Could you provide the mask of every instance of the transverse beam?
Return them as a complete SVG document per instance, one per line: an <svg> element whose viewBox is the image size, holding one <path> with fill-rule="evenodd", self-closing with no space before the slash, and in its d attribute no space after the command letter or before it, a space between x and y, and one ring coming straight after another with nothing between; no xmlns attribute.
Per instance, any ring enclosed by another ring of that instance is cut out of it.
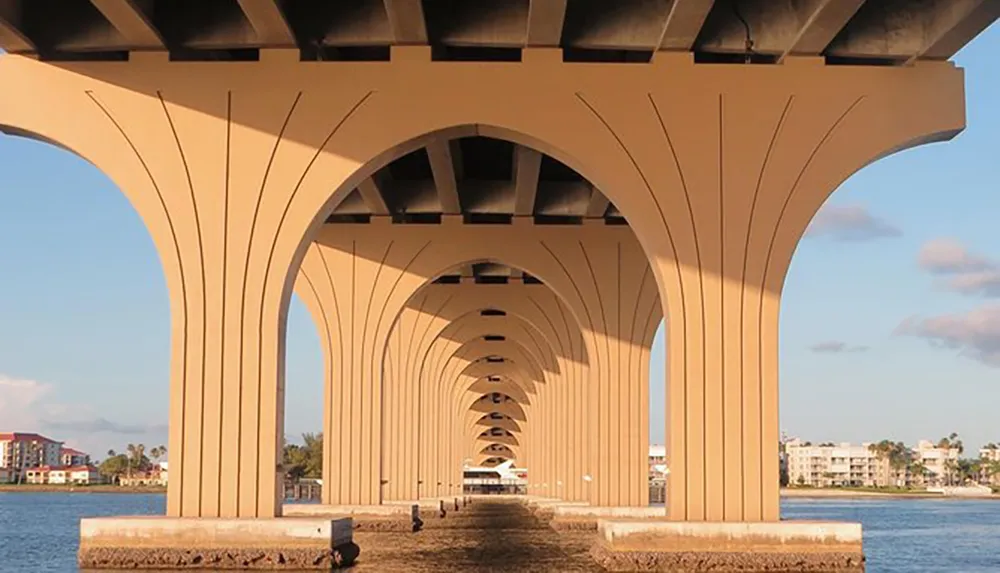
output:
<svg viewBox="0 0 1000 573"><path fill-rule="evenodd" d="M567 0L531 0L529 8L526 45L536 47L554 47L559 46L561 40L566 10Z"/></svg>
<svg viewBox="0 0 1000 573"><path fill-rule="evenodd" d="M586 217L603 217L610 205L609 199L594 186L592 194L588 202L585 214Z"/></svg>
<svg viewBox="0 0 1000 573"><path fill-rule="evenodd" d="M945 60L951 57L973 38L983 31L993 22L1000 17L1000 0L952 0L941 12L934 25L926 34L926 42L917 52L910 57L907 64L917 59Z"/></svg>
<svg viewBox="0 0 1000 573"><path fill-rule="evenodd" d="M282 9L275 0L238 0L241 9L255 31L262 46L296 46L296 39ZM109 0L113 2L117 0Z"/></svg>
<svg viewBox="0 0 1000 573"><path fill-rule="evenodd" d="M540 153L527 147L518 145L515 150L514 159L514 174L515 184L514 207L514 216L527 216L533 213L539 180L541 157Z"/></svg>
<svg viewBox="0 0 1000 573"><path fill-rule="evenodd" d="M397 45L423 45L428 43L428 37L425 17L421 0L383 0L393 36Z"/></svg>
<svg viewBox="0 0 1000 573"><path fill-rule="evenodd" d="M694 43L715 0L674 0L671 5L663 27L659 43L659 50L690 50Z"/></svg>
<svg viewBox="0 0 1000 573"><path fill-rule="evenodd" d="M820 55L859 9L866 0L820 0L805 16L804 23L800 26L795 38L778 58L779 62L789 55Z"/></svg>
<svg viewBox="0 0 1000 573"><path fill-rule="evenodd" d="M148 49L161 50L166 48L163 38L151 21L152 8L150 0L91 0L92 5L97 8L126 41L131 49Z"/></svg>
<svg viewBox="0 0 1000 573"><path fill-rule="evenodd" d="M390 211L380 188L374 177L368 177L358 187L359 192L366 205L374 215L388 215Z"/></svg>
<svg viewBox="0 0 1000 573"><path fill-rule="evenodd" d="M22 11L21 4L13 0L0 0L0 46L4 47L10 52L34 52L38 49L22 29Z"/></svg>
<svg viewBox="0 0 1000 573"><path fill-rule="evenodd" d="M458 144L444 139L435 139L427 145L426 149L431 167L443 214L461 214L461 207L458 192L456 169L460 162Z"/></svg>

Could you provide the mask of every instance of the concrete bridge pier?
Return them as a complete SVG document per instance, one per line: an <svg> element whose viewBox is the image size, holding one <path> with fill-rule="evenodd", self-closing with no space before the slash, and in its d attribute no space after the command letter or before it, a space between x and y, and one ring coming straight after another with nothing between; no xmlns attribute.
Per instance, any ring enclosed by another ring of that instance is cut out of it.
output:
<svg viewBox="0 0 1000 573"><path fill-rule="evenodd" d="M54 15L50 3L10 0L0 6L0 130L61 146L85 158L113 180L143 219L162 262L171 307L170 480L165 518L85 522L81 539L137 540L153 561L190 539L189 549L217 556L302 541L325 567L340 558L331 547L343 522L282 520L280 456L284 425L284 330L292 289L313 290L310 306L326 345L324 501L329 505L384 506L386 501L461 496L461 461L520 458L529 466L530 494L602 507L641 506L647 491L634 473L645 466L644 369L651 327L637 317L667 320L667 519L602 521L599 560L615 569L650 558L665 567L696 561L707 567L778 568L792 557L813 566L860 562L860 528L853 525L781 522L778 483L778 321L783 284L792 254L816 212L846 177L877 159L916 145L949 139L964 128L964 75L947 59L1000 15L998 2L742 1L685 0L618 3L532 0L469 13L432 8L439 3L363 0L364 17L306 3L250 2L155 3L67 0ZM542 282L542 294L500 301L531 328L523 335L478 341L461 334L483 323L422 306L440 287L479 288L479 284L430 284L456 265L504 264ZM512 439L493 440L479 428L509 431ZM436 332L423 342L398 326ZM531 312L522 301L536 297L550 304ZM485 391L492 375L505 392Z"/></svg>

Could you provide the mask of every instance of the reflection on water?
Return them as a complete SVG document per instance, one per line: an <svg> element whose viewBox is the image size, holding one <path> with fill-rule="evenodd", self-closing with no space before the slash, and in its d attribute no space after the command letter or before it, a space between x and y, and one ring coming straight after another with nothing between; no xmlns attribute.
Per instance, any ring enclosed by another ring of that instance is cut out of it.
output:
<svg viewBox="0 0 1000 573"><path fill-rule="evenodd" d="M865 547L869 573L1000 573L1000 502L985 500L815 500L795 499L783 501L783 516L787 519L805 519L861 521L865 529ZM88 516L161 514L165 509L163 495L116 494L0 493L0 573L75 571L79 518ZM417 550L431 567L427 571L442 571L445 562L434 557L468 555L490 550L488 546L506 534L481 532L476 539L480 549L461 541L445 548L432 540L433 533L429 530L407 538L408 550ZM532 553L550 542L546 529L515 538L526 546L521 552ZM516 551L510 536L504 548L508 552ZM358 535L364 556L364 538Z"/></svg>

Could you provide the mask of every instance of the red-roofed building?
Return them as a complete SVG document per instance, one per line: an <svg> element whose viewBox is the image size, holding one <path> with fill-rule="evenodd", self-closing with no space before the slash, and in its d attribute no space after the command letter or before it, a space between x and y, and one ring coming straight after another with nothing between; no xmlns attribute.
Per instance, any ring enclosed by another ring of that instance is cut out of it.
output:
<svg viewBox="0 0 1000 573"><path fill-rule="evenodd" d="M67 447L61 447L61 464L65 466L73 466L88 465L90 462L90 456L83 452Z"/></svg>
<svg viewBox="0 0 1000 573"><path fill-rule="evenodd" d="M25 481L30 484L81 485L103 483L97 468L87 465L77 465L75 466L41 466L25 470Z"/></svg>
<svg viewBox="0 0 1000 573"><path fill-rule="evenodd" d="M18 474L28 468L33 468L41 466L58 466L61 462L62 443L34 433L8 432L0 432L0 468L5 468Z"/></svg>

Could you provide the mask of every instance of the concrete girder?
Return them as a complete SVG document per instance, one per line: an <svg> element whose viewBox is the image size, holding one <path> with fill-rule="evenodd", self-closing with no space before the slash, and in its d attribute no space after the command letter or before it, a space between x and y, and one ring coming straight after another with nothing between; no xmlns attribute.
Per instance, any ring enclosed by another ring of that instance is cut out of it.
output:
<svg viewBox="0 0 1000 573"><path fill-rule="evenodd" d="M530 0L529 6L526 38L525 45L535 47L554 47L560 44L566 12L567 0Z"/></svg>
<svg viewBox="0 0 1000 573"><path fill-rule="evenodd" d="M158 29L153 24L151 18L151 2L146 2L142 0L89 0L121 35L128 44L129 49L138 50L161 50L166 49L166 44Z"/></svg>
<svg viewBox="0 0 1000 573"><path fill-rule="evenodd" d="M933 0L925 2L903 2L896 0L881 2L867 1L858 11L857 17L837 35L826 51L828 55L846 57L890 58L909 64L919 59L945 60L954 55L958 50L1000 16L1000 3L995 0Z"/></svg>
<svg viewBox="0 0 1000 573"><path fill-rule="evenodd" d="M365 179L359 186L358 190L365 204L371 212L376 215L389 215L389 208L379 184L376 180L374 176Z"/></svg>
<svg viewBox="0 0 1000 573"><path fill-rule="evenodd" d="M7 1L0 3L0 45L12 52L37 52L37 46L27 35L25 31L23 6L19 3Z"/></svg>
<svg viewBox="0 0 1000 573"><path fill-rule="evenodd" d="M385 9L388 17L393 37L398 44L405 45L420 45L428 43L428 37L425 17L421 0L384 0Z"/></svg>
<svg viewBox="0 0 1000 573"><path fill-rule="evenodd" d="M673 51L687 51L693 47L705 21L716 0L673 0L664 21L657 49Z"/></svg>
<svg viewBox="0 0 1000 573"><path fill-rule="evenodd" d="M170 516L270 517L280 513L277 464L283 424L283 326L297 266L332 207L410 141L474 124L481 133L527 145L560 160L598 186L626 218L650 264L667 321L670 518L694 521L778 521L777 450L777 329L782 287L792 253L817 210L844 179L874 160L908 147L951 138L965 127L963 73L950 63L921 61L909 67L825 66L795 57L778 66L701 66L684 56L659 53L650 66L579 66L527 49L522 64L432 65L426 47L401 47L387 66L300 62L298 51L263 51L259 62L224 65L170 61L164 52L133 53L127 62L43 62L11 54L0 56L0 126L6 132L55 143L84 157L117 184L144 221L160 256L171 303L172 339L170 418L171 481L166 509ZM536 259L547 251L520 241L524 227L488 241L528 249L523 268L557 290L575 312L596 301L573 294L567 280ZM360 361L358 383L369 383L378 359ZM580 258L553 241L544 241L561 262ZM465 251L460 243L450 263L491 256ZM370 328L389 330L379 317L386 306L372 312ZM378 426L365 419L369 438L378 438ZM363 400L353 411L374 412Z"/></svg>
<svg viewBox="0 0 1000 573"><path fill-rule="evenodd" d="M755 53L777 56L779 61L790 55L820 55L866 0L810 0L806 2L745 2L739 4L739 15L732 8L714 10L705 25L707 40L700 43L698 48L718 53L746 53L747 29L741 21L740 16L746 21Z"/></svg>
<svg viewBox="0 0 1000 573"><path fill-rule="evenodd" d="M264 47L271 47L295 45L296 41L294 34L289 24L284 10L277 0L237 0L243 13L256 33L260 45Z"/></svg>
<svg viewBox="0 0 1000 573"><path fill-rule="evenodd" d="M457 214L462 212L462 207L459 199L458 184L461 166L460 151L457 141L439 138L430 142L427 146L427 152L433 174L435 186L437 190L442 212L446 214Z"/></svg>
<svg viewBox="0 0 1000 573"><path fill-rule="evenodd" d="M541 162L541 153L524 146L517 146L514 155L514 176L515 182L514 205L513 212L515 216L527 216L533 213L538 186Z"/></svg>

